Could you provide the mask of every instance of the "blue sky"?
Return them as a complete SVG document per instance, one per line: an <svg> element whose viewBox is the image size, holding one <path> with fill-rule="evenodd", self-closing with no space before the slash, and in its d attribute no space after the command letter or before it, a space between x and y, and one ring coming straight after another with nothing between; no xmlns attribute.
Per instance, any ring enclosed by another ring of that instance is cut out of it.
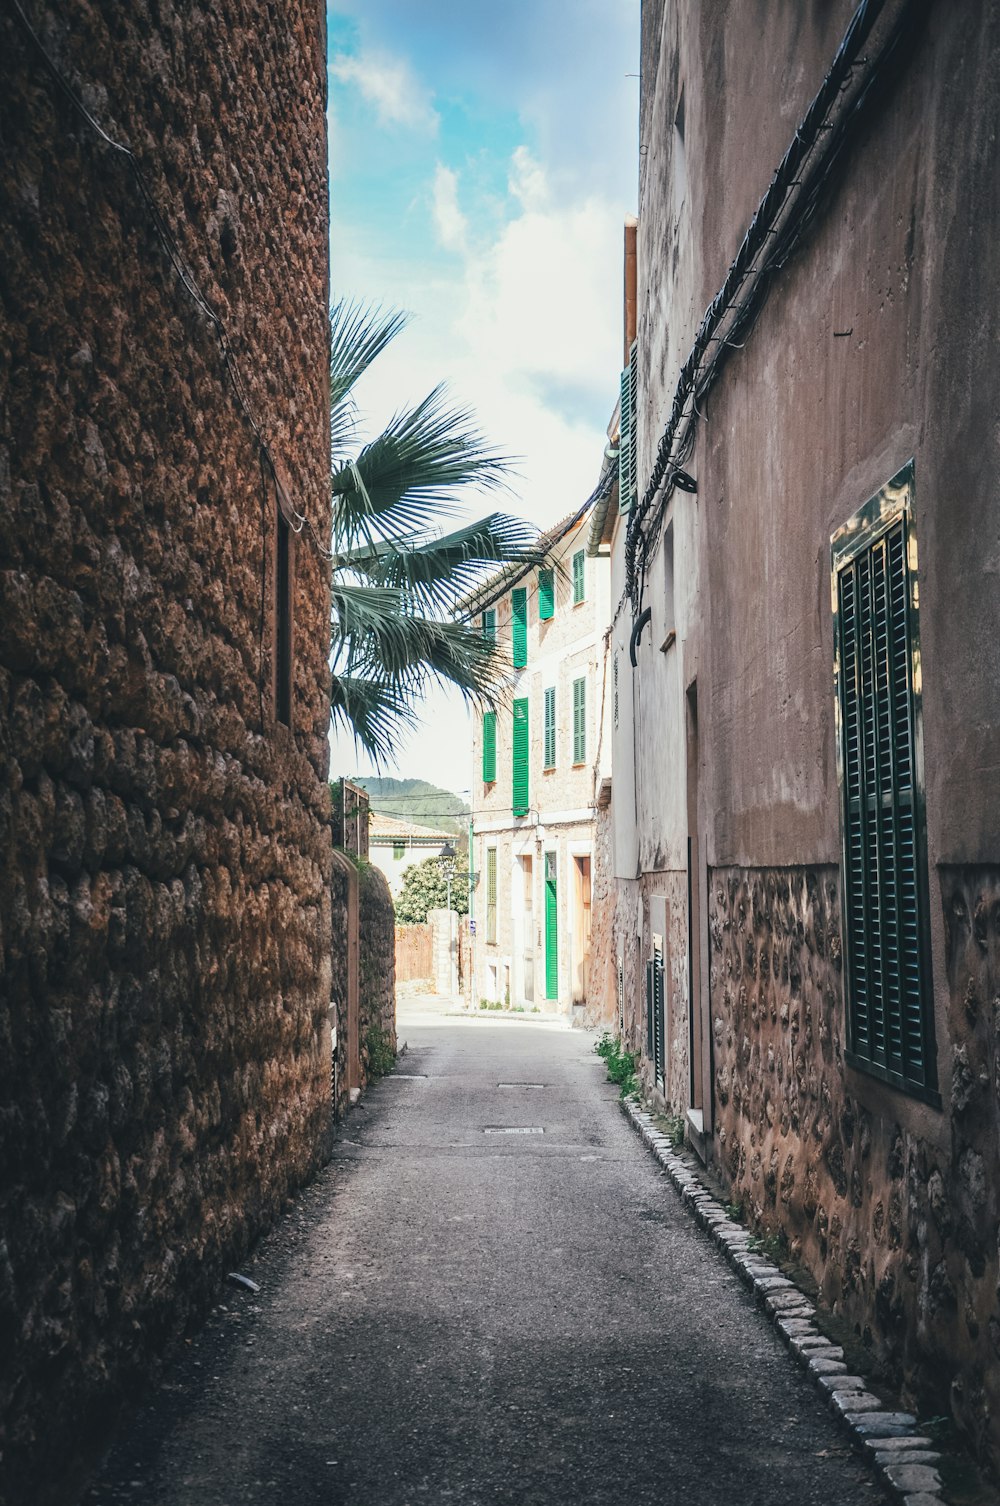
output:
<svg viewBox="0 0 1000 1506"><path fill-rule="evenodd" d="M621 364L621 251L623 218L636 209L638 59L639 0L522 0L487 5L478 0L335 0L328 8L329 41L332 292L406 309L412 322L358 389L359 404L372 428L446 379L458 399L472 407L493 445L518 459L516 491L504 505L546 525L578 505L595 481ZM458 703L432 695L424 729L411 739L395 771L462 788L470 778L465 715ZM366 772L367 766L342 737L333 749L333 772Z"/></svg>

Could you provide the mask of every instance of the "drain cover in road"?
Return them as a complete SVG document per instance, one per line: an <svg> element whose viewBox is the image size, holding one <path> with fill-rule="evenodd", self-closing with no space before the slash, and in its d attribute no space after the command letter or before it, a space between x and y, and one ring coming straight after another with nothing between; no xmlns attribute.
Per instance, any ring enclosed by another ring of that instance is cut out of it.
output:
<svg viewBox="0 0 1000 1506"><path fill-rule="evenodd" d="M497 1086L501 1089L515 1089L519 1088L532 1089L541 1089L546 1087L546 1084L538 1082L500 1082Z"/></svg>
<svg viewBox="0 0 1000 1506"><path fill-rule="evenodd" d="M426 1080L428 1074L418 1073L412 1074L406 1073L394 1072L390 1074L389 1080Z"/></svg>
<svg viewBox="0 0 1000 1506"><path fill-rule="evenodd" d="M488 1127L484 1129L484 1134L489 1135L511 1134L530 1135L539 1135L544 1133L544 1129L540 1127Z"/></svg>

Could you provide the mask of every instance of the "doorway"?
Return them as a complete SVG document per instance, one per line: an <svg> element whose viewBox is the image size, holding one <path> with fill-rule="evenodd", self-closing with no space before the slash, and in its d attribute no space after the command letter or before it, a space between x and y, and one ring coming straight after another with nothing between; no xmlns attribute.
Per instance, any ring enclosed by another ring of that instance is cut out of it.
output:
<svg viewBox="0 0 1000 1506"><path fill-rule="evenodd" d="M573 863L573 907L572 940L573 973L572 982L572 1003L585 1004L588 995L591 945L591 912L592 904L591 881L591 856L574 856Z"/></svg>
<svg viewBox="0 0 1000 1506"><path fill-rule="evenodd" d="M520 857L522 893L522 982L523 1002L533 1005L535 997L534 979L535 969L535 925L533 897L534 893L533 872L533 855L525 854Z"/></svg>

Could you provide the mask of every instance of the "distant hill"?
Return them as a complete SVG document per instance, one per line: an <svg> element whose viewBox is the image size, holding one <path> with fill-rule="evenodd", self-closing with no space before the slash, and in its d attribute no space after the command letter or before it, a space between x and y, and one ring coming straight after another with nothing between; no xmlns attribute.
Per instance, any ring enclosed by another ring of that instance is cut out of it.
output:
<svg viewBox="0 0 1000 1506"><path fill-rule="evenodd" d="M399 816L418 825L459 835L466 833L470 809L460 796L426 781L417 779L397 779L385 777L351 776L353 782L368 791L372 810L381 814Z"/></svg>

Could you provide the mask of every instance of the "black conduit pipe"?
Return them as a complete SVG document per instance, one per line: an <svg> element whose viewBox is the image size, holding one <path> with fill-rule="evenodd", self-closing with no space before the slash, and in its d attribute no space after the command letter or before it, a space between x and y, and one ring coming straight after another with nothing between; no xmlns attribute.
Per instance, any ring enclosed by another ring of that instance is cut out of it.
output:
<svg viewBox="0 0 1000 1506"><path fill-rule="evenodd" d="M635 621L632 630L629 648L630 663L634 670L637 666L636 649L644 626L648 623L651 617L651 608L647 606Z"/></svg>

